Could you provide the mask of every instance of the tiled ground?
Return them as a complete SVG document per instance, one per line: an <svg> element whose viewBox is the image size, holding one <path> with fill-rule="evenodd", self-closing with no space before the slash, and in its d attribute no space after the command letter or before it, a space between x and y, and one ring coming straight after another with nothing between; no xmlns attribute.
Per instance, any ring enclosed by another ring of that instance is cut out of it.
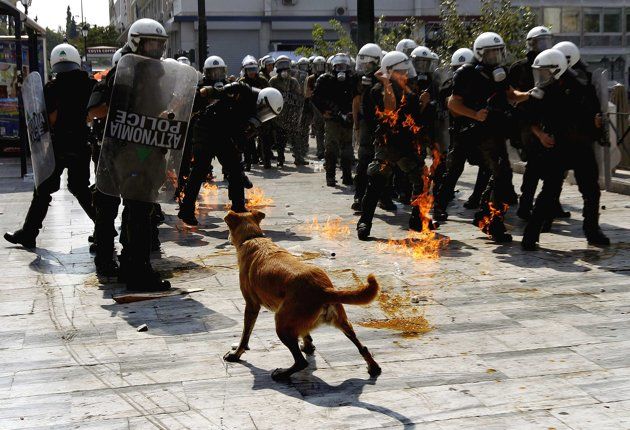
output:
<svg viewBox="0 0 630 430"><path fill-rule="evenodd" d="M174 205L164 205L168 220L161 228L163 251L155 266L169 272L174 287L204 287L204 292L119 306L111 298L121 285L103 284L95 277L86 239L93 227L66 189L56 194L35 254L4 243L0 251L4 262L0 284L0 428L160 429L372 429L376 428L457 429L629 429L630 421L630 197L603 193L602 226L615 243L605 251L587 246L581 235L580 198L575 186L565 186L562 200L574 217L555 226L553 234L543 235L542 251L524 254L517 243L496 247L468 222L473 214L460 206L470 192L476 171L468 168L460 184L452 219L439 230L452 241L438 260L416 260L393 252L375 241L363 243L355 239L350 189L324 187L324 174L316 167L252 172L252 178L274 201L263 224L270 238L326 269L339 287L353 285L352 275L376 274L386 294L401 301L396 313L403 316L424 315L433 330L418 337L405 337L396 332L359 326L360 321L386 318L380 305L347 308L362 341L372 350L384 373L372 380L354 346L338 330L323 328L313 334L317 350L308 370L295 375L291 383L275 383L268 374L273 368L290 364L290 355L276 337L270 312L261 314L243 363L227 364L220 358L240 336L243 304L237 282L236 259L221 218L226 197L222 186L216 198L210 195L201 207L202 227L195 231L186 230L176 218ZM15 160L2 159L0 169L0 224L3 231L17 228L25 215L32 184L17 179ZM377 239L405 238L406 209L397 215L380 211L372 233ZM338 214L350 231L331 239L311 227L313 215L321 222ZM518 240L524 224L513 216L508 220ZM139 325L148 324L148 332L136 332Z"/></svg>

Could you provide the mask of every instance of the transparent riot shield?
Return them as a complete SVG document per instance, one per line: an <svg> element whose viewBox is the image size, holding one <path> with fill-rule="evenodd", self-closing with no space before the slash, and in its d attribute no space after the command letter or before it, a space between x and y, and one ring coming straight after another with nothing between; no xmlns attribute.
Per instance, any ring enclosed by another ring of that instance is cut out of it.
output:
<svg viewBox="0 0 630 430"><path fill-rule="evenodd" d="M301 94L296 94L290 91L284 91L280 88L279 90L282 94L284 101L283 109L277 118L277 124L282 128L290 131L297 132L300 124L304 103L304 96Z"/></svg>
<svg viewBox="0 0 630 430"><path fill-rule="evenodd" d="M193 68L176 62L165 62L127 53L118 63L98 165L96 180L97 188L103 193L128 199L149 202L167 201L174 194L190 119L198 76Z"/></svg>
<svg viewBox="0 0 630 430"><path fill-rule="evenodd" d="M22 94L29 142L35 183L37 189L43 181L50 177L55 168L55 158L52 143L47 113L41 75L37 72L32 72L26 78L23 83L22 90Z"/></svg>

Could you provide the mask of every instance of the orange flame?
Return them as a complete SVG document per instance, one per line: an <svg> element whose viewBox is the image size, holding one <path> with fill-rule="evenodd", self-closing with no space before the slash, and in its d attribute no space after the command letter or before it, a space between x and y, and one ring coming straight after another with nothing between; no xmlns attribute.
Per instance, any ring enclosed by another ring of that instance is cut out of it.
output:
<svg viewBox="0 0 630 430"><path fill-rule="evenodd" d="M252 189L248 190L246 194L247 198L247 208L253 208L269 206L274 204L274 200L270 197L266 197L263 189L259 187L253 187Z"/></svg>
<svg viewBox="0 0 630 430"><path fill-rule="evenodd" d="M506 212L508 211L510 205L503 203L501 209L496 208L492 202L488 202L489 214L484 215L482 219L478 221L478 226L485 234L490 235L490 227L495 219L502 221Z"/></svg>
<svg viewBox="0 0 630 430"><path fill-rule="evenodd" d="M342 238L348 236L350 231L350 228L348 224L344 224L342 218L335 218L327 217L326 222L322 224L319 223L317 216L313 216L313 222L305 227L308 232L316 232L329 239L333 240Z"/></svg>

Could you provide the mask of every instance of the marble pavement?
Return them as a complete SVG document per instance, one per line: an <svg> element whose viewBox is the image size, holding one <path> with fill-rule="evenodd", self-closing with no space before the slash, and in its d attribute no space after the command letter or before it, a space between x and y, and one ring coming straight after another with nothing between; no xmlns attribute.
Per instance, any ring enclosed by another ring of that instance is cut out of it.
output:
<svg viewBox="0 0 630 430"><path fill-rule="evenodd" d="M556 223L551 234L543 235L540 252L522 253L518 243L495 246L469 223L473 213L461 207L472 188L477 169L468 167L460 182L450 221L441 226L439 233L452 239L438 259L414 259L383 247L381 241L360 242L355 238L351 190L345 187L327 188L320 165L264 171L257 168L249 176L273 201L263 225L270 237L299 256L325 268L340 288L354 285L353 277L376 273L384 292L399 299L397 313L425 317L431 330L416 336L403 336L399 332L360 326L360 322L385 319L383 303L346 308L361 340L369 347L384 370L379 379L370 378L356 348L335 328L321 328L313 334L317 350L308 369L295 375L289 384L271 381L270 370L290 364L290 354L275 336L272 313L262 312L242 363L224 363L221 357L240 336L244 304L239 289L235 254L222 219L227 194L223 185L200 206L200 228L190 231L177 218L174 204L163 205L168 218L160 230L163 246L154 263L177 287L205 289L194 294L121 305L111 300L122 286L96 278L87 240L92 225L65 187L55 195L35 253L2 242L0 255L4 261L0 276L0 429L395 429L630 429L630 197L603 192L601 224L614 243L607 249L588 247L581 233L581 199L575 186L566 185L561 199L573 218ZM32 182L19 180L16 160L0 158L0 224L3 232L19 227L30 199ZM378 210L372 234L376 239L405 238L408 209L400 208L397 214ZM329 217L340 216L348 230L330 238L312 226L315 215L321 225ZM524 225L511 211L508 222L518 242ZM136 331L144 323L149 331Z"/></svg>

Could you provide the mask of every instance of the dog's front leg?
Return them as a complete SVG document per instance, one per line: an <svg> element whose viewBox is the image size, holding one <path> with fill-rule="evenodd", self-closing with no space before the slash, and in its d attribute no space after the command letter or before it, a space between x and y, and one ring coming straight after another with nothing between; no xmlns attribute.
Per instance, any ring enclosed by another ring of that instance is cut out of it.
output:
<svg viewBox="0 0 630 430"><path fill-rule="evenodd" d="M246 303L244 318L244 324L242 336L238 347L235 352L230 351L223 356L224 360L230 362L235 362L239 360L241 356L248 348L248 343L260 310L260 304Z"/></svg>

